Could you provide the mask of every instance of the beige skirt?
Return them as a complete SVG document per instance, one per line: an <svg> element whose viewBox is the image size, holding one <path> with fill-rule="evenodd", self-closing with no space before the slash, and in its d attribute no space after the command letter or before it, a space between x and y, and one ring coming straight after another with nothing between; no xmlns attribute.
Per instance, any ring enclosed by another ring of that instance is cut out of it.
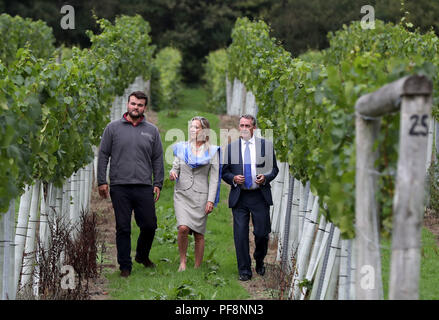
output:
<svg viewBox="0 0 439 320"><path fill-rule="evenodd" d="M207 216L205 212L205 208L207 201L208 197L208 193L202 193L194 191L191 187L190 189L184 190L174 189L174 206L177 222L177 227L183 225L188 226L191 230L201 234L204 234L206 230Z"/></svg>

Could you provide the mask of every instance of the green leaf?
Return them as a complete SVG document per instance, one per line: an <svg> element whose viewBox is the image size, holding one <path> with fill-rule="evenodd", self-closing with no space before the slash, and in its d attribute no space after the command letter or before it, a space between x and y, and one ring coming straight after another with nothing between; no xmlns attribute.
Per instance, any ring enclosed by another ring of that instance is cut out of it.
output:
<svg viewBox="0 0 439 320"><path fill-rule="evenodd" d="M68 104L68 105L72 104L73 100L73 98L69 96L65 97L64 98L64 103Z"/></svg>

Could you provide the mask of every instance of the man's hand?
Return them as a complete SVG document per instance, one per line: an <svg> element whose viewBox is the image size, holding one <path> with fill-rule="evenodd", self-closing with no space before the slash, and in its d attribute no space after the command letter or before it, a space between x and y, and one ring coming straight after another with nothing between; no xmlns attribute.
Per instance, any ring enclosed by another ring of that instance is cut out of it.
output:
<svg viewBox="0 0 439 320"><path fill-rule="evenodd" d="M155 198L154 201L157 202L159 200L160 196L160 191L161 191L159 187L155 186L154 189Z"/></svg>
<svg viewBox="0 0 439 320"><path fill-rule="evenodd" d="M100 197L106 199L109 197L109 191L108 184L103 184L98 187Z"/></svg>
<svg viewBox="0 0 439 320"><path fill-rule="evenodd" d="M258 174L256 178L257 178L255 181L255 183L259 185L263 185L264 184L266 179L264 175L262 174Z"/></svg>
<svg viewBox="0 0 439 320"><path fill-rule="evenodd" d="M206 204L205 211L206 215L210 214L213 211L214 205L212 202L208 201Z"/></svg>
<svg viewBox="0 0 439 320"><path fill-rule="evenodd" d="M235 176L234 176L233 180L236 184L240 185L244 183L245 181L245 177L242 175L237 175Z"/></svg>

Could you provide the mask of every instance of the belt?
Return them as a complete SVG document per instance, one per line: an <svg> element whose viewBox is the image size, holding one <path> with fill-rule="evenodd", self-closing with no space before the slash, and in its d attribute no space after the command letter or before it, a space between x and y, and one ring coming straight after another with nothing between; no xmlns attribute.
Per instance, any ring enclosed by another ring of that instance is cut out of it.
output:
<svg viewBox="0 0 439 320"><path fill-rule="evenodd" d="M241 192L253 192L261 190L260 188L250 189L242 189L241 187Z"/></svg>

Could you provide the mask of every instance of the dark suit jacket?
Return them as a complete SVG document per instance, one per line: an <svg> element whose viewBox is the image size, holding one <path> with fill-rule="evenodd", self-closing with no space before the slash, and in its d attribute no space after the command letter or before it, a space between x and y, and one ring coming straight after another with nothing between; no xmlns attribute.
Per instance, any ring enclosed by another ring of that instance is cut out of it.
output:
<svg viewBox="0 0 439 320"><path fill-rule="evenodd" d="M264 174L266 179L265 184L260 186L265 202L269 205L273 205L270 182L276 177L279 171L273 146L271 142L267 140L255 137L256 157L256 174ZM224 151L224 156L222 170L222 179L232 187L229 196L229 208L235 207L238 201L240 195L241 187L240 185L234 186L233 179L235 175L243 175L243 164L241 148L241 138L227 145Z"/></svg>

